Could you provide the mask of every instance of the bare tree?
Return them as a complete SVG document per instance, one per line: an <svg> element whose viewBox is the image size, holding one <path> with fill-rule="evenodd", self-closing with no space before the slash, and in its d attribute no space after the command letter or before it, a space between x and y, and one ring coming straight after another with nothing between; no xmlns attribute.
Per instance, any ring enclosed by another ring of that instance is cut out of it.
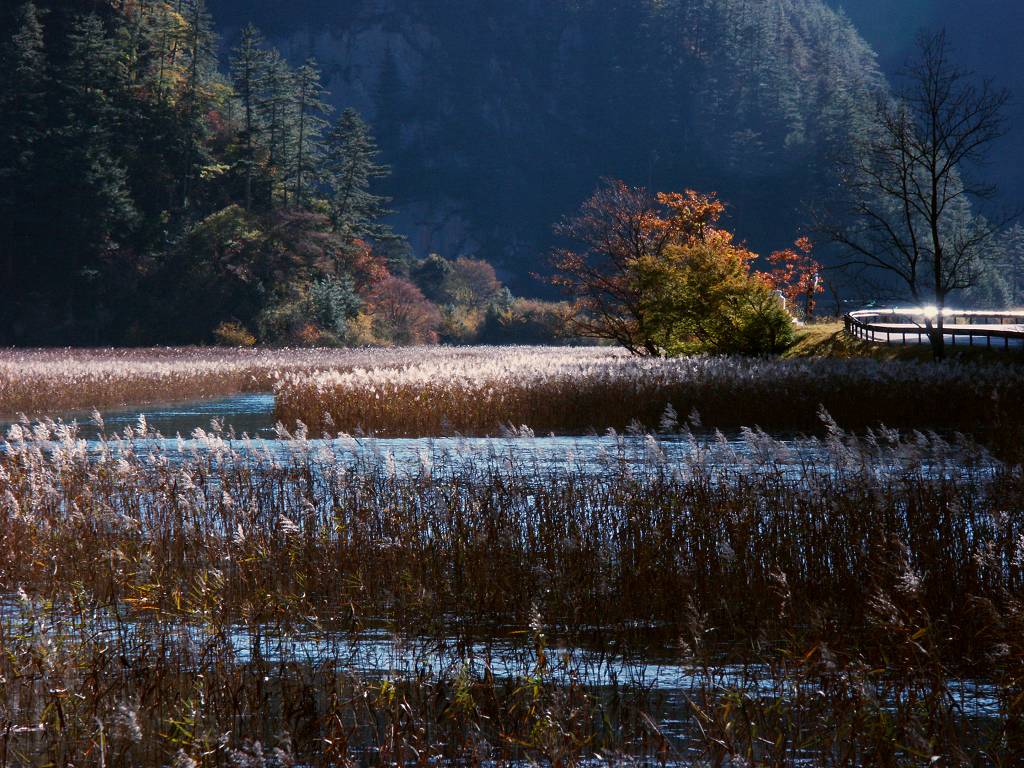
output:
<svg viewBox="0 0 1024 768"><path fill-rule="evenodd" d="M850 159L842 165L842 196L849 225L827 226L828 234L851 254L849 264L887 273L902 285L918 304L933 303L937 311L925 315L925 324L936 358L944 357L943 314L950 293L970 287L977 279L979 261L987 256L985 249L1001 225L974 212L973 205L993 198L997 189L971 176L984 163L993 143L1005 134L1004 110L1010 94L986 81L977 84L971 74L954 66L945 32L920 35L918 59L903 72L905 87L894 95L879 97L875 124L855 146Z"/></svg>

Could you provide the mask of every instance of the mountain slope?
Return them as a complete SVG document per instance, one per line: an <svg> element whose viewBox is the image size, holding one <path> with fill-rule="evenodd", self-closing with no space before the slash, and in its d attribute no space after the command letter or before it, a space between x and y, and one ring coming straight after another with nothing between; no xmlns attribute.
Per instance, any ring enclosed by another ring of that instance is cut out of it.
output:
<svg viewBox="0 0 1024 768"><path fill-rule="evenodd" d="M978 0L968 3L957 0L902 0L898 4L887 0L832 0L833 4L846 12L879 54L881 64L886 74L896 75L909 57L914 55L915 37L919 30L947 29L959 65L1012 90L1013 98L1008 110L1010 133L995 149L992 166L987 171L999 184L1003 192L1004 203L1011 208L1024 204L1024 47L1019 43L1024 37L1024 7L1019 0Z"/></svg>
<svg viewBox="0 0 1024 768"><path fill-rule="evenodd" d="M395 173L390 190L403 213L398 224L419 251L478 252L502 266L525 287L526 276L549 245L551 224L577 206L601 176L612 175L663 189L689 187L718 191L731 204L741 235L763 250L789 242L803 219L801 204L827 181L828 157L857 126L862 106L883 82L873 53L848 20L817 0L454 0L441 4L427 0L357 0L347 3L301 0L287 4L213 0L211 6L228 46L250 19L295 62L314 55L323 67L335 104L357 106L372 120Z"/></svg>

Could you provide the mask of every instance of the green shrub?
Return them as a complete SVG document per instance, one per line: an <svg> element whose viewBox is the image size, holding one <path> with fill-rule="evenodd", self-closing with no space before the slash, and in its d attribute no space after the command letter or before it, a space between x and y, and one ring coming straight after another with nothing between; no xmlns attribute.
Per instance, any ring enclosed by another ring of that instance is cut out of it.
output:
<svg viewBox="0 0 1024 768"><path fill-rule="evenodd" d="M349 321L357 316L363 304L356 291L352 280L348 277L320 279L311 284L307 292L307 298L312 319L322 328L340 338L345 336Z"/></svg>
<svg viewBox="0 0 1024 768"><path fill-rule="evenodd" d="M216 342L219 346L232 347L253 347L256 343L256 338L241 324L237 322L221 322L214 331L214 337Z"/></svg>
<svg viewBox="0 0 1024 768"><path fill-rule="evenodd" d="M734 244L729 237L720 236L709 240L669 246L660 257L641 260L636 267L636 276L640 289L646 331L661 351L670 356L700 353L758 355L782 353L793 341L793 322L779 297L761 276L751 271L752 253Z"/></svg>
<svg viewBox="0 0 1024 768"><path fill-rule="evenodd" d="M744 297L738 316L738 323L736 331L737 347L734 351L739 354L750 355L781 354L795 343L795 332L793 319L785 309L778 295L769 289L753 290Z"/></svg>
<svg viewBox="0 0 1024 768"><path fill-rule="evenodd" d="M488 310L480 340L487 344L526 344L533 345L566 343L571 340L569 330L573 313L571 306L565 302L553 302L518 298L503 304L492 305Z"/></svg>
<svg viewBox="0 0 1024 768"><path fill-rule="evenodd" d="M349 277L338 278L330 277L294 288L289 295L265 307L258 317L258 327L261 340L275 344L306 346L343 346L348 333L348 323L359 314L363 304Z"/></svg>

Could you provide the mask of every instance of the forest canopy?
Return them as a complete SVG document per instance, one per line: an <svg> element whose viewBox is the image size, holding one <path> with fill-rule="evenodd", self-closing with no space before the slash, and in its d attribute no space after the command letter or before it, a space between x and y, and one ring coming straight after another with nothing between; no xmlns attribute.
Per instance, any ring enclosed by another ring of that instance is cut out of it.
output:
<svg viewBox="0 0 1024 768"><path fill-rule="evenodd" d="M0 344L297 343L351 344L419 341L554 340L567 311L542 279L551 249L562 246L551 224L579 206L602 176L653 189L714 189L731 202L723 223L745 235L752 251L767 254L785 247L808 223L808 208L834 187L833 160L851 149L873 118L875 100L888 89L872 52L846 17L819 0L660 0L457 2L249 3L198 0L38 1L8 4L0 11L0 274L6 297L0 310ZM995 269L970 298L1019 300L1024 252L1011 232L999 240L1013 269ZM485 267L498 287L484 300L464 286L478 285ZM400 329L391 310L397 300L420 306Z"/></svg>
<svg viewBox="0 0 1024 768"><path fill-rule="evenodd" d="M270 343L275 344L384 344L482 340L514 324L516 303L487 263L470 257L417 259L386 223L390 201L375 188L391 171L381 160L374 132L354 108L335 113L315 59L292 65L250 25L223 58L211 18L201 0L144 0L116 5L26 2L4 17L0 56L0 266L6 297L0 310L0 344ZM430 272L440 270L440 283L423 282L432 299L409 277ZM558 330L550 319L540 336L550 342Z"/></svg>
<svg viewBox="0 0 1024 768"><path fill-rule="evenodd" d="M762 253L784 246L804 220L804 206L829 185L828 160L855 134L884 82L873 52L847 18L820 0L510 0L404 0L304 1L286 4L211 0L228 38L253 18L294 61L315 54L339 104L355 104L376 124L385 159L395 171L386 188L402 203L398 225L419 252L484 251L517 290L537 290L528 277L554 243L550 225L589 196L596 179L607 176L655 189L715 189L745 214L742 229Z"/></svg>

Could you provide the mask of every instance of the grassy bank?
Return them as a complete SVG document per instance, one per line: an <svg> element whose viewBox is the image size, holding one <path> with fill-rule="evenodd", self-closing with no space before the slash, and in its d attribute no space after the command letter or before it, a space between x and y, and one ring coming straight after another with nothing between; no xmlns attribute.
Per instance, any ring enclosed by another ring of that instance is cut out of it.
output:
<svg viewBox="0 0 1024 768"><path fill-rule="evenodd" d="M868 358L885 361L930 362L934 359L929 344L890 345L865 341L846 335L843 322L822 322L804 326L797 331L795 345L783 355L790 359L813 358L841 359ZM1006 364L1020 365L1024 361L1024 353L1018 350L989 349L983 346L972 347L962 344L958 346L947 345L947 354L950 359L962 362Z"/></svg>
<svg viewBox="0 0 1024 768"><path fill-rule="evenodd" d="M811 757L817 764L902 764L937 755L950 766L978 759L1007 766L1024 753L1020 691L1024 684L1022 475L968 446L884 435L864 441L833 431L828 441L795 448L751 432L752 455L730 457L728 446L696 442L686 460L667 462L653 437L640 464L627 465L612 451L600 472L535 467L524 453L464 464L455 452L403 473L386 455L299 443L287 461L230 447L213 434L195 455L170 455L146 443L108 443L97 456L60 429L56 434L13 435L0 457L0 589L12 596L0 624L0 764L87 764L103 756L104 765L230 765L248 755L260 765L491 759L575 762L593 753L707 762L741 759L768 766ZM396 637L395 647L447 648L448 660L366 670L354 661L354 647L375 626ZM648 663L665 658L693 673L689 689L670 695L652 684ZM967 709L958 693L968 679L984 683L984 712Z"/></svg>

